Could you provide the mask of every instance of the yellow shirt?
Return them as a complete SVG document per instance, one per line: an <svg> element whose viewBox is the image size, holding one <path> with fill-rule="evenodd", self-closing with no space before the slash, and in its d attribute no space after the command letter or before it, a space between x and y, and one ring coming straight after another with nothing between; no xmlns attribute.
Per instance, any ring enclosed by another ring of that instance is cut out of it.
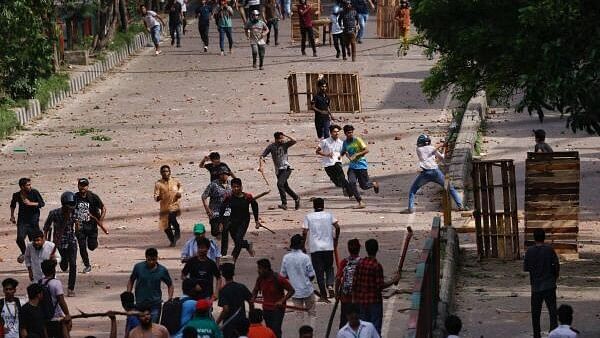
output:
<svg viewBox="0 0 600 338"><path fill-rule="evenodd" d="M171 177L167 180L161 179L156 182L154 190L154 198L160 197L160 202L159 227L163 230L168 227L168 214L172 212L180 213L180 206L179 202L180 198L177 198L176 194L183 194L183 189L181 183L176 179Z"/></svg>

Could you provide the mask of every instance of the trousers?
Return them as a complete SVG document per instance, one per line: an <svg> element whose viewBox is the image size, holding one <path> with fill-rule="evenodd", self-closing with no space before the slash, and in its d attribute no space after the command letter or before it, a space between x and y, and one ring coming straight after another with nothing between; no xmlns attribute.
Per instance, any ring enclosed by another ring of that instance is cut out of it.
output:
<svg viewBox="0 0 600 338"><path fill-rule="evenodd" d="M373 185L369 178L367 169L355 169L349 168L347 172L348 180L349 191L355 198L357 202L361 202L362 198L359 191L358 192L357 182L362 190L367 190L373 187Z"/></svg>
<svg viewBox="0 0 600 338"><path fill-rule="evenodd" d="M59 248L58 250L61 256L61 260L59 266L63 272L69 269L68 276L68 289L73 291L75 286L76 280L77 270L76 266L77 260L77 243L70 243L67 248Z"/></svg>
<svg viewBox="0 0 600 338"><path fill-rule="evenodd" d="M409 194L409 202L408 209L414 209L414 204L415 196L417 192L421 187L427 183L432 182L436 183L444 188L444 183L445 179L444 175L440 169L436 168L437 169L431 169L423 170L416 178L412 184ZM462 201L458 193L452 185L450 185L450 195L460 209L462 206Z"/></svg>
<svg viewBox="0 0 600 338"><path fill-rule="evenodd" d="M298 200L298 195L289 187L288 180L292 172L291 167L286 169L279 169L277 173L277 186L280 196L281 201L283 205L287 205L287 200L286 193L290 195L294 200Z"/></svg>
<svg viewBox="0 0 600 338"><path fill-rule="evenodd" d="M327 286L333 286L334 282L334 276L333 263L334 259L333 255L333 251L319 251L311 253L311 260L315 271L317 282L321 296L322 297L327 298Z"/></svg>
<svg viewBox="0 0 600 338"><path fill-rule="evenodd" d="M542 307L542 303L545 302L549 313L550 323L550 330L552 330L558 326L557 319L556 291L556 290L556 288L551 289L538 292L531 292L531 311L533 331L533 338L541 338L541 333L540 320Z"/></svg>

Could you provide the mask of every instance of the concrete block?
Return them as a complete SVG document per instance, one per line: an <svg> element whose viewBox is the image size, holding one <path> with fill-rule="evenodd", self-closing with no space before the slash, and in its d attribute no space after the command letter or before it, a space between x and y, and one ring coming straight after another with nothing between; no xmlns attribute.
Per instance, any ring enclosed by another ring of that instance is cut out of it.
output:
<svg viewBox="0 0 600 338"><path fill-rule="evenodd" d="M70 64L83 65L88 65L90 62L89 54L88 50L75 50L71 51L64 51L64 57L66 62Z"/></svg>

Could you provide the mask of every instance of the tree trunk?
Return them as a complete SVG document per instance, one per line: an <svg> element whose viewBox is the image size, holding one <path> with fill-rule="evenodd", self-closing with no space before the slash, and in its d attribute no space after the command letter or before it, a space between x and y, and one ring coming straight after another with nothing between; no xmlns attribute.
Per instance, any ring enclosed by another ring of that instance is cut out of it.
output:
<svg viewBox="0 0 600 338"><path fill-rule="evenodd" d="M126 4L126 0L119 0L119 4L120 22L120 28L122 32L127 32L128 30L128 12Z"/></svg>
<svg viewBox="0 0 600 338"><path fill-rule="evenodd" d="M110 42L113 38L116 32L119 21L120 16L119 11L119 0L111 0L107 1L101 1L102 8L99 9L98 26L97 36L98 38L95 45L94 50L99 51L105 48Z"/></svg>

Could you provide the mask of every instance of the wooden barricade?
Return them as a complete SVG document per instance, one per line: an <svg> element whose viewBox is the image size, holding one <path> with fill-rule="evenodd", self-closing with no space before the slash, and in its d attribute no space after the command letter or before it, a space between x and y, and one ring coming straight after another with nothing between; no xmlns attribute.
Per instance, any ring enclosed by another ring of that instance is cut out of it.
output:
<svg viewBox="0 0 600 338"><path fill-rule="evenodd" d="M533 231L538 228L544 229L546 233L546 241L553 246L556 252L562 254L577 254L578 249L579 201L580 171L580 161L578 152L535 153L529 151L526 162L525 195L525 246L533 245Z"/></svg>
<svg viewBox="0 0 600 338"><path fill-rule="evenodd" d="M512 160L474 160L472 174L474 202L475 209L473 213L475 220L477 249L479 258L499 258L512 260L520 258L520 249L518 231L518 216L515 173L515 168ZM494 168L500 168L499 184L494 183L499 179L494 174ZM496 197L496 192L501 192L500 196Z"/></svg>
<svg viewBox="0 0 600 338"><path fill-rule="evenodd" d="M398 24L394 18L397 6L397 1L391 0L393 1L387 1L388 4L383 5L378 5L377 10L377 35L379 38L396 39L400 36L400 30Z"/></svg>
<svg viewBox="0 0 600 338"><path fill-rule="evenodd" d="M291 42L293 43L302 41L301 40L300 25L300 21L297 6L297 4L292 3L292 11L293 15L290 19L291 29ZM307 4L311 4L313 11L313 20L319 20L319 16L321 12L321 0L307 0ZM313 29L315 41L316 44L319 39L320 35L318 29ZM308 40L307 43L308 46Z"/></svg>
<svg viewBox="0 0 600 338"><path fill-rule="evenodd" d="M306 81L305 84L305 91L301 91L298 85L298 78L303 73L290 73L287 78L290 107L290 112L297 113L310 110L311 103L314 94L318 92L317 82L321 76L328 82L327 93L330 99L330 109L332 113L356 113L361 112L360 86L358 73L304 73ZM306 95L306 108L302 109L300 106L300 95Z"/></svg>

